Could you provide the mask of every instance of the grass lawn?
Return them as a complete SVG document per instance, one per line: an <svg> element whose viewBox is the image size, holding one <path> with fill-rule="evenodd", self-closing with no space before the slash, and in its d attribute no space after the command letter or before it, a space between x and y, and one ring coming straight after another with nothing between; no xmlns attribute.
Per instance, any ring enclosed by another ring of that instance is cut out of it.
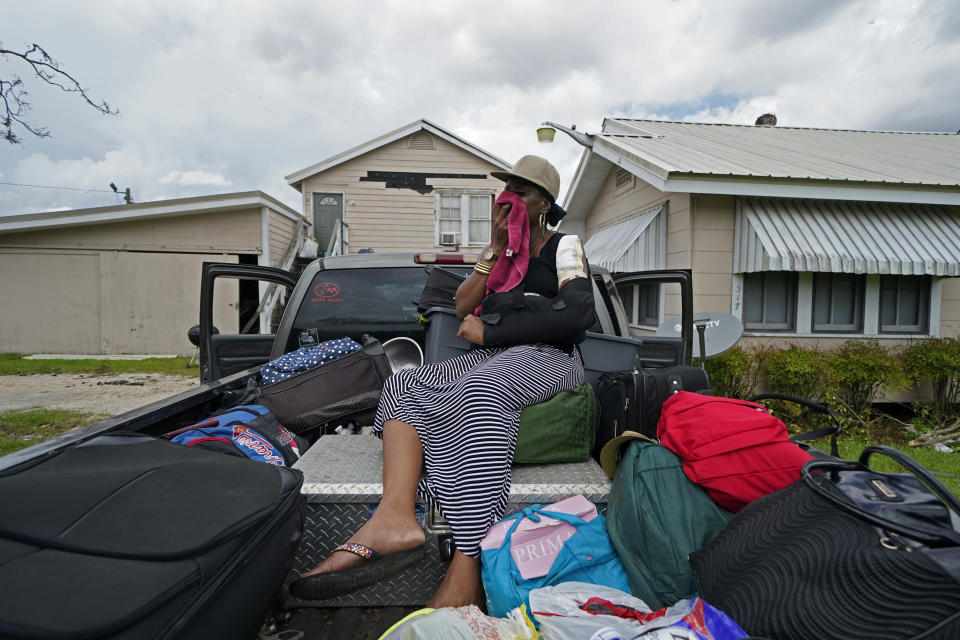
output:
<svg viewBox="0 0 960 640"><path fill-rule="evenodd" d="M844 432L838 440L840 457L847 460L858 460L863 450L869 445L886 445L902 451L930 470L956 495L960 498L960 451L949 452L941 452L925 447L912 447L907 443L917 435L909 433L900 425L888 423L877 425L874 429L854 428ZM870 460L870 467L875 470L886 472L901 472L906 471L890 458L874 454ZM810 443L824 451L829 451L829 439L825 438ZM790 428L792 435L810 428L809 426L802 429Z"/></svg>
<svg viewBox="0 0 960 640"><path fill-rule="evenodd" d="M39 410L31 410L0 413L0 455L5 455L60 435L74 428L88 425L102 418L100 416L64 410Z"/></svg>
<svg viewBox="0 0 960 640"><path fill-rule="evenodd" d="M17 353L0 354L0 375L54 374L71 373L89 373L108 374L131 373L155 373L193 377L198 376L198 368L196 363L187 368L190 359L185 357L171 358L150 358L142 360L104 360L92 359L70 360L27 360Z"/></svg>

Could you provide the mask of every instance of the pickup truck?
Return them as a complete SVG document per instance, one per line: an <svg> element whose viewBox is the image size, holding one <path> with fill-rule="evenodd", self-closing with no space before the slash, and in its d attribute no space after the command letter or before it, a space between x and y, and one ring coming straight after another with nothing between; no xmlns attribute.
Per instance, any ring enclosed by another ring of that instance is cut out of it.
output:
<svg viewBox="0 0 960 640"><path fill-rule="evenodd" d="M382 341L402 335L423 344L425 335L414 300L419 297L426 280L425 267L433 263L466 274L473 266L460 255L442 254L363 254L320 258L309 264L299 278L284 270L241 264L207 263L203 266L199 331L200 387L165 399L0 458L0 472L23 463L40 459L101 434L119 431L159 435L196 422L220 410L243 402L256 386L260 365L306 343L347 336L357 338L365 333ZM691 272L684 270L645 272L613 276L603 268L591 267L598 320L586 341L599 347L583 351L589 380L603 370L690 363L692 348L692 295ZM272 295L276 287L282 287L283 312L273 333L222 334L213 327L215 290L221 279L236 279L258 283L261 295ZM683 331L679 337L632 336L617 287L635 284L659 284L679 291ZM297 612L290 627L301 628L326 624L330 634L315 631L306 637L337 637L337 624L355 627L355 637L364 637L363 624L382 627L386 619L378 613L338 610L321 622L315 612ZM402 609L384 615L399 616Z"/></svg>

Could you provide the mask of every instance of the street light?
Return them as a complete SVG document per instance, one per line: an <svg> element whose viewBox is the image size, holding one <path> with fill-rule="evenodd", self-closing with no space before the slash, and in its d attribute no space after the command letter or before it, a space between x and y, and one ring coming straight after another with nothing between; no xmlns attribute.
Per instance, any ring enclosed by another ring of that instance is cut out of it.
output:
<svg viewBox="0 0 960 640"><path fill-rule="evenodd" d="M593 135L589 134L585 134L575 131L575 125L568 127L548 121L544 121L537 130L538 141L542 143L553 143L557 129L567 134L584 147L592 148L593 144Z"/></svg>
<svg viewBox="0 0 960 640"><path fill-rule="evenodd" d="M551 143L554 141L556 130L560 130L568 135L581 145L589 149L593 149L595 134L586 134L576 131L576 125L572 125L568 127L549 121L544 121L537 130L538 141L542 143ZM636 138L655 139L662 138L662 135L656 136L649 134L605 133L603 135L614 138Z"/></svg>

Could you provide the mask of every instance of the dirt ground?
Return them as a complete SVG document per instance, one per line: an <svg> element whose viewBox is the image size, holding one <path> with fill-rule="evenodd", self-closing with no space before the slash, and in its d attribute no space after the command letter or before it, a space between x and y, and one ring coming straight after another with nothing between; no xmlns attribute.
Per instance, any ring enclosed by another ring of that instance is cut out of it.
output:
<svg viewBox="0 0 960 640"><path fill-rule="evenodd" d="M0 376L0 412L23 410L37 408L70 410L107 417L119 414L198 386L198 377L186 377L157 374L131 373L114 375L92 374L49 374Z"/></svg>

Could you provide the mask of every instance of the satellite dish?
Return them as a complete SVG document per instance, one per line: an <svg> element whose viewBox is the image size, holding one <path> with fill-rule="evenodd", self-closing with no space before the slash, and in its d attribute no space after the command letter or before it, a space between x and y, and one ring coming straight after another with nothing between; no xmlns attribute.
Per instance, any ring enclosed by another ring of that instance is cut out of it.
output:
<svg viewBox="0 0 960 640"><path fill-rule="evenodd" d="M743 333L743 326L740 320L733 315L716 312L702 312L694 314L693 357L700 358L700 346L699 327L704 326L705 350L707 357L718 355L733 347L739 340ZM666 319L656 332L657 337L680 337L682 329L682 321L679 317Z"/></svg>

